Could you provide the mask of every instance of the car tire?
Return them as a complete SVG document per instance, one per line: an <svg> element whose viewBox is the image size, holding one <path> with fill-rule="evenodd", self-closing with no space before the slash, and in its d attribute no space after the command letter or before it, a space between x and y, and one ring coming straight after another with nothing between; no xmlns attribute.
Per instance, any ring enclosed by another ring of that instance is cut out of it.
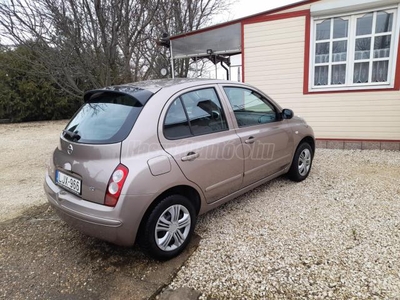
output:
<svg viewBox="0 0 400 300"><path fill-rule="evenodd" d="M302 181L307 178L311 170L313 157L313 151L311 146L307 142L303 142L305 143L300 144L297 149L295 154L290 168L288 172L288 177L292 180L298 182Z"/></svg>
<svg viewBox="0 0 400 300"><path fill-rule="evenodd" d="M186 248L193 234L197 217L195 209L192 203L185 197L181 195L170 195L159 202L150 213L145 223L141 237L140 244L146 254L158 260L167 260L177 256Z"/></svg>

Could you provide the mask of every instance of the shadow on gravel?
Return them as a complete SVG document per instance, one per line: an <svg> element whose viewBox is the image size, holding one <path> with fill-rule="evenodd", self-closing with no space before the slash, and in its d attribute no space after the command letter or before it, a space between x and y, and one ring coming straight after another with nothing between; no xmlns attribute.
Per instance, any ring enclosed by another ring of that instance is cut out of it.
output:
<svg viewBox="0 0 400 300"><path fill-rule="evenodd" d="M177 272L198 246L200 237L195 235L186 251L176 258L167 262L159 262L148 258L137 248L123 248L85 236L67 226L58 217L46 204L29 210L21 217L0 224L0 268L1 272L0 289L0 298L9 299L146 299L153 298L165 286L170 282Z"/></svg>

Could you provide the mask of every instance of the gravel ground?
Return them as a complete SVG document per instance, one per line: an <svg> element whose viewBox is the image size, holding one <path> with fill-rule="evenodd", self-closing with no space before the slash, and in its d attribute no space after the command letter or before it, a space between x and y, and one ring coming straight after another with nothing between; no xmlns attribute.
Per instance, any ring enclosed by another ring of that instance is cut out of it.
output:
<svg viewBox="0 0 400 300"><path fill-rule="evenodd" d="M0 221L9 220L19 215L28 208L32 206L42 204L47 201L43 191L43 185L45 170L45 166L48 161L53 150L58 144L58 138L61 131L65 126L68 121L49 121L47 122L38 122L14 124L0 124L0 190Z"/></svg>
<svg viewBox="0 0 400 300"><path fill-rule="evenodd" d="M378 151L351 151L318 149L310 177L302 183L295 183L279 178L199 218L196 231L202 238L199 248L174 279L169 288L189 287L200 291L203 299L299 299L303 298L362 299L400 299L400 152ZM122 288L121 299L139 287L131 286L137 268L147 273L161 265L148 260L137 249L123 249L89 238L71 230L48 208L42 186L46 162L58 142L58 135L67 121L0 125L0 183L0 221L11 219L25 211L23 217L0 224L0 273L0 298L9 299L65 299L70 298L113 299ZM36 205L40 207L25 210Z"/></svg>
<svg viewBox="0 0 400 300"><path fill-rule="evenodd" d="M318 149L310 177L302 183L293 183L281 177L200 218L196 231L202 238L198 249L172 283L169 288L190 287L203 293L202 298L229 299L319 299L327 298L342 299L400 299L400 152L326 150Z"/></svg>
<svg viewBox="0 0 400 300"><path fill-rule="evenodd" d="M127 299L142 300L154 298L155 294L168 284L182 265L196 248L199 238L195 238L187 249L178 258L165 262L160 262L147 258L137 247L129 248L120 247L92 238L88 237L69 227L57 217L47 203L29 209L20 217L0 223L0 299L30 299L41 299L74 300L83 299L108 300Z"/></svg>

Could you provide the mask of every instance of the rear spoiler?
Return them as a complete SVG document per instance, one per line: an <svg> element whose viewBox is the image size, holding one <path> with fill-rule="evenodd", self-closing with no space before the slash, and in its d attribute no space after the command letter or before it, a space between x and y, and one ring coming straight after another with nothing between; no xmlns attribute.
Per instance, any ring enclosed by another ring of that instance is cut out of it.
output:
<svg viewBox="0 0 400 300"><path fill-rule="evenodd" d="M154 94L154 93L144 89L132 86L114 86L105 88L101 89L98 89L92 90L85 92L84 97L84 101L85 103L90 102L90 101L94 95L98 95L104 93L116 94L121 95L125 95L133 98L137 101L143 106L147 103L147 102Z"/></svg>

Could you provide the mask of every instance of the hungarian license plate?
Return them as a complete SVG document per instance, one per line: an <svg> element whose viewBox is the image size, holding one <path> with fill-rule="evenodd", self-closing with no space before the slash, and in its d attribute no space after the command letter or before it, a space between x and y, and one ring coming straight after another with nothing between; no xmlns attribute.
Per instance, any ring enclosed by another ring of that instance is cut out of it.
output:
<svg viewBox="0 0 400 300"><path fill-rule="evenodd" d="M56 172L56 183L61 186L75 193L80 195L81 193L81 180L68 175L58 170Z"/></svg>

